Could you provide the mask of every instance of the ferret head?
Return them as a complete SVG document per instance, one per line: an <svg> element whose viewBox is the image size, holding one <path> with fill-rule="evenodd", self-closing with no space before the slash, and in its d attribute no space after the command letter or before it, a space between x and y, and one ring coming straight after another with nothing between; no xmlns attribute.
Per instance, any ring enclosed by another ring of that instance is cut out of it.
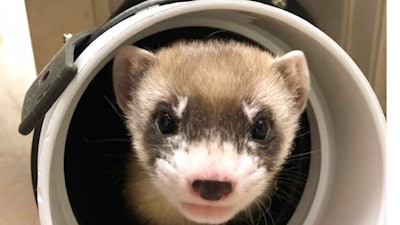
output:
<svg viewBox="0 0 400 225"><path fill-rule="evenodd" d="M260 49L235 42L209 41L205 42L180 42L152 53L132 46L124 47L118 51L114 60L113 75L116 98L127 119L126 124L132 135L133 148L140 164L149 176L151 182L167 201L189 220L204 224L219 224L228 221L240 212L250 207L258 201L267 197L269 190L275 183L274 179L288 156L297 128L298 119L306 105L309 82L308 68L304 55L301 51L292 51L282 56L274 57L267 52Z"/></svg>

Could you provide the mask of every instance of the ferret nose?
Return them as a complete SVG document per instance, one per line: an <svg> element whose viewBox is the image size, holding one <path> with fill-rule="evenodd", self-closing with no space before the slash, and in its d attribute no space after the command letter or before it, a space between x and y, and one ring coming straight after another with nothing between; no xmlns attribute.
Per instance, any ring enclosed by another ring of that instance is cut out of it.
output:
<svg viewBox="0 0 400 225"><path fill-rule="evenodd" d="M192 187L194 191L195 192L199 194L203 199L208 200L215 201L219 200L223 197L226 196L232 192L232 184L229 182L225 182L213 180L194 180L192 183Z"/></svg>

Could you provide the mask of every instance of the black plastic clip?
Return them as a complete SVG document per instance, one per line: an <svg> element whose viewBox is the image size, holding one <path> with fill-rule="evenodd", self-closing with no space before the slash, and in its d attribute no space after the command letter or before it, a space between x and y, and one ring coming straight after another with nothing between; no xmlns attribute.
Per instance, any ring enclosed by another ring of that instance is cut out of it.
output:
<svg viewBox="0 0 400 225"><path fill-rule="evenodd" d="M19 132L24 135L29 134L43 118L46 113L58 98L75 76L77 72L77 68L74 63L75 59L74 52L75 54L75 48L80 45L83 41L93 33L93 29L91 30L85 31L75 34L70 38L66 42L64 45L52 59L48 65L43 69L39 76L30 87L25 96L22 113L22 119L19 128Z"/></svg>

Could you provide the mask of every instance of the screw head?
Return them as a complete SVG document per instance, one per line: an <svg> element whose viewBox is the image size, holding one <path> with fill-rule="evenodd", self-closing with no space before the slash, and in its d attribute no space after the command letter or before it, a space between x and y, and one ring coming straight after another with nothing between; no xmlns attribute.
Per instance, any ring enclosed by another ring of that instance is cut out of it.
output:
<svg viewBox="0 0 400 225"><path fill-rule="evenodd" d="M273 0L271 1L273 5L279 8L285 9L287 6L287 0Z"/></svg>
<svg viewBox="0 0 400 225"><path fill-rule="evenodd" d="M63 35L63 43L65 43L74 35L70 33L66 33L64 34Z"/></svg>

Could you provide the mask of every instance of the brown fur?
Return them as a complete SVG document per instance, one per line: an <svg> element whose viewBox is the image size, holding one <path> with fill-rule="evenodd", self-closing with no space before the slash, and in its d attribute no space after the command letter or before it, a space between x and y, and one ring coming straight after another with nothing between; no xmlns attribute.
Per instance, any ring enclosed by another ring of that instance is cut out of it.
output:
<svg viewBox="0 0 400 225"><path fill-rule="evenodd" d="M202 99L196 102L209 111L217 113L229 111L233 104L251 103L254 101L271 112L279 142L278 154L274 158L274 166L271 170L277 173L287 157L289 150L297 128L298 117L305 108L309 86L308 71L304 56L301 52L293 52L281 57L275 58L268 53L257 48L234 42L208 41L206 42L180 42L168 48L164 48L153 54L131 46L122 48L117 54L114 63L114 83L117 100L127 119L127 126L133 136L133 147L135 151L135 156L132 160L128 169L130 175L125 193L132 204L134 212L152 225L185 224L194 224L183 217L177 210L172 208L163 196L152 183L152 157L145 148L144 137L146 128L156 104L161 101L172 102L178 96L189 96L189 99Z"/></svg>

